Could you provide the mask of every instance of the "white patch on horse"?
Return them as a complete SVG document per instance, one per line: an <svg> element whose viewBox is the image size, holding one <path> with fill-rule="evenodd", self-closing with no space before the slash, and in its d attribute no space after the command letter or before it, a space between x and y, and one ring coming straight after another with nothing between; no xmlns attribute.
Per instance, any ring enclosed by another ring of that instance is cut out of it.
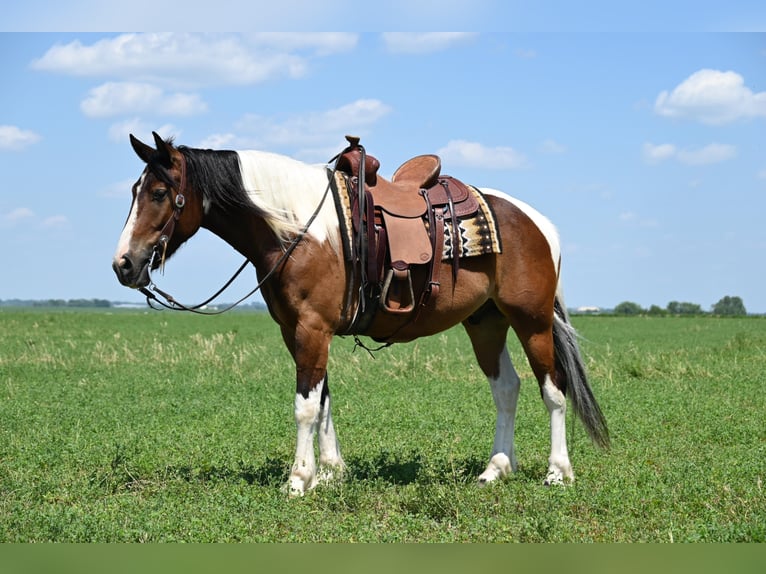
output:
<svg viewBox="0 0 766 574"><path fill-rule="evenodd" d="M283 155L259 151L238 151L241 177L245 189L251 201L268 214L268 223L279 237L284 238L302 230L315 212L328 186L328 176L325 166L309 165ZM339 251L339 227L333 197L328 193L321 210L309 229L307 233L320 243L329 240L334 250Z"/></svg>
<svg viewBox="0 0 766 574"><path fill-rule="evenodd" d="M560 241L558 231L550 220L528 204L501 191L489 188L481 188L480 191L485 194L501 198L513 204L529 217L535 224L547 240L550 248L551 254L557 274L559 270L561 252Z"/></svg>
<svg viewBox="0 0 766 574"><path fill-rule="evenodd" d="M542 396L550 415L551 449L548 471L544 483L547 485L562 484L566 481L574 481L574 476L567 449L565 421L566 409L566 398L562 391L555 386L549 375L548 374L542 387Z"/></svg>
<svg viewBox="0 0 766 574"><path fill-rule="evenodd" d="M135 199L136 195L143 185L147 173L143 173L139 180L134 186L133 193L134 199L131 206L131 210L128 218L119 239L115 255L115 260L119 260L124 255L130 251L130 243L132 239L133 232L137 218L138 203Z"/></svg>
<svg viewBox="0 0 766 574"><path fill-rule="evenodd" d="M515 419L520 386L520 379L512 363L508 350L504 348L499 358L499 372L497 377L488 377L497 411L496 432L490 461L486 469L479 477L479 484L484 485L506 476L517 469L514 440L515 428Z"/></svg>
<svg viewBox="0 0 766 574"><path fill-rule="evenodd" d="M322 390L325 382L324 378L315 388L311 390L305 399L301 393L296 393L294 411L297 430L297 437L295 459L291 470L289 482L289 490L291 495L303 495L306 491L315 487L317 482L316 471L316 464L314 450L314 439L320 412Z"/></svg>
<svg viewBox="0 0 766 574"><path fill-rule="evenodd" d="M288 484L289 492L292 496L302 496L305 492L314 488L319 482L334 479L337 472L342 472L345 466L340 451L331 414L330 398L328 394L322 404L322 396L326 381L326 376L308 394L305 398L298 392L295 398L295 418L297 429L296 453ZM314 436L318 434L320 471L317 471L314 449Z"/></svg>

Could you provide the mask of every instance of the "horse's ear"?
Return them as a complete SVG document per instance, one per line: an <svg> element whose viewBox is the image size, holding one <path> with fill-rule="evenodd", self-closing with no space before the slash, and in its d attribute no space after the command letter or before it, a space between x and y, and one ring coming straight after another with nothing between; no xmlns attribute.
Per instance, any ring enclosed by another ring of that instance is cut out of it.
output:
<svg viewBox="0 0 766 574"><path fill-rule="evenodd" d="M155 132L152 132L157 148L158 159L160 164L168 169L172 167L172 158L171 153L172 149L172 145L163 140L159 134Z"/></svg>
<svg viewBox="0 0 766 574"><path fill-rule="evenodd" d="M148 164L152 156L156 154L156 150L145 144L139 140L134 136L130 133L130 141L131 145L138 157Z"/></svg>

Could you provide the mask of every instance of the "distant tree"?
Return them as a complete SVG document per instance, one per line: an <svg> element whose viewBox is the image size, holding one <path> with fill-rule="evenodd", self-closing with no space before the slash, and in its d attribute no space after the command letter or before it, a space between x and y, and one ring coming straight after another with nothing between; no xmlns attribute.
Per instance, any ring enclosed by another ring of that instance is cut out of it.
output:
<svg viewBox="0 0 766 574"><path fill-rule="evenodd" d="M647 313L652 316L662 316L666 314L666 311L657 305L651 305Z"/></svg>
<svg viewBox="0 0 766 574"><path fill-rule="evenodd" d="M743 302L741 298L737 296L725 296L716 303L712 308L712 312L717 315L746 315L747 313Z"/></svg>
<svg viewBox="0 0 766 574"><path fill-rule="evenodd" d="M65 307L67 304L66 300L60 299L51 299L47 300L32 301L32 305L36 307Z"/></svg>
<svg viewBox="0 0 766 574"><path fill-rule="evenodd" d="M687 302L671 301L667 307L667 313L675 315L697 315L702 314L702 310L701 305Z"/></svg>
<svg viewBox="0 0 766 574"><path fill-rule="evenodd" d="M644 312L643 308L639 304L632 302L626 301L617 305L614 309L614 314L629 315L638 315Z"/></svg>

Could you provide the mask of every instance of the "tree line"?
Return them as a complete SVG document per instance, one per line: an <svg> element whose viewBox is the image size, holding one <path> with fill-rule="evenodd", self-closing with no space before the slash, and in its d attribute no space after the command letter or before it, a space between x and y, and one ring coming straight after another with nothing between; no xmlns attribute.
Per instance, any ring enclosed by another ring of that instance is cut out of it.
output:
<svg viewBox="0 0 766 574"><path fill-rule="evenodd" d="M35 300L12 299L10 300L0 300L0 306L15 307L56 307L79 308L91 308L95 307L102 308L107 308L112 306L112 301L101 299L57 299Z"/></svg>
<svg viewBox="0 0 766 574"><path fill-rule="evenodd" d="M709 313L702 309L701 305L695 303L674 301L669 302L666 308L662 308L657 305L653 305L646 309L642 308L639 304L629 301L624 301L616 306L613 311L615 314L626 315L650 315L654 316L679 315L703 315ZM709 314L727 316L743 316L748 314L742 299L737 296L725 296L713 305Z"/></svg>
<svg viewBox="0 0 766 574"><path fill-rule="evenodd" d="M135 306L146 307L146 303L125 303L115 302L103 299L94 298L90 299L46 299L38 300L18 299L0 300L0 307L10 307L27 308L31 307L54 308L109 308L113 307L118 308L126 306ZM258 311L267 309L265 303L258 301L254 301L249 303L243 303L237 306L237 309L242 310ZM225 302L216 306L211 304L210 309L216 308L229 307L230 303Z"/></svg>

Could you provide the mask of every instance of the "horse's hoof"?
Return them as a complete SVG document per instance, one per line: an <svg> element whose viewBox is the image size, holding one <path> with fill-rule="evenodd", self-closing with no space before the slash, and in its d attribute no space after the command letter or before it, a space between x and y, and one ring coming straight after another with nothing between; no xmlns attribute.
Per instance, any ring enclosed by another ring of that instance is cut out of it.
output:
<svg viewBox="0 0 766 574"><path fill-rule="evenodd" d="M478 483L481 488L491 483L504 478L511 474L515 469L515 461L511 461L508 456L502 453L498 453L493 456L484 472L478 478Z"/></svg>
<svg viewBox="0 0 766 574"><path fill-rule="evenodd" d="M292 481L289 481L283 485L280 490L290 498L296 498L304 496L305 493L303 489L297 486L293 485Z"/></svg>
<svg viewBox="0 0 766 574"><path fill-rule="evenodd" d="M283 488L290 498L295 498L304 496L306 492L312 489L316 486L316 481L315 477L307 486L306 480L299 476L291 476L287 484Z"/></svg>
<svg viewBox="0 0 766 574"><path fill-rule="evenodd" d="M547 487L554 486L565 486L574 482L574 476L571 472L565 475L559 469L549 469L545 479L543 485Z"/></svg>

